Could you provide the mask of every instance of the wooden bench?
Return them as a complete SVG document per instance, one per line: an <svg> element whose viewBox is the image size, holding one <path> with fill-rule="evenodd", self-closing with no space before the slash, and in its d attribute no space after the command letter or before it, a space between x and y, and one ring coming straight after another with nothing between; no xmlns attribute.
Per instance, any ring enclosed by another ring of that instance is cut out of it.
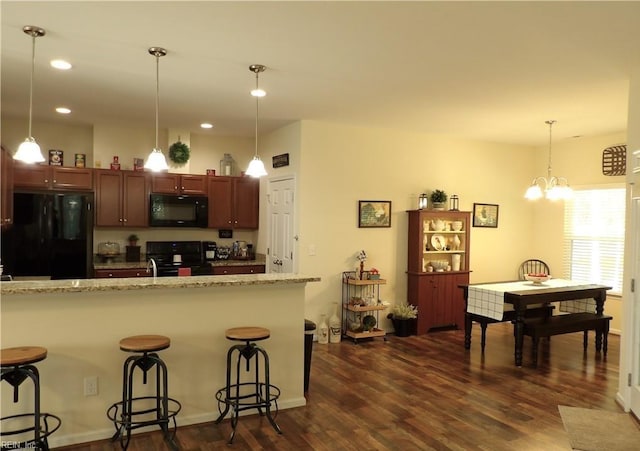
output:
<svg viewBox="0 0 640 451"><path fill-rule="evenodd" d="M586 352L588 344L588 331L592 330L596 331L596 352L602 351L606 357L608 340L609 324L612 317L607 315L599 315L592 313L571 313L561 315L551 316L546 318L530 319L525 319L524 326L524 335L531 336L533 341L532 348L533 366L537 366L538 349L540 338L569 333L584 332L583 347Z"/></svg>
<svg viewBox="0 0 640 451"><path fill-rule="evenodd" d="M502 320L498 320L470 313L467 313L467 319L469 322L469 329L471 326L471 322L476 322L480 324L481 328L481 352L484 352L486 341L486 331L488 324L491 324L501 322L508 322L506 321L514 322L516 318L515 311L511 310L512 311L505 311ZM544 318L552 316L554 308L553 306L548 305L546 306L534 307L526 310L525 314L525 318ZM470 342L464 345L466 349L470 349ZM469 330L469 335L471 334L471 330Z"/></svg>

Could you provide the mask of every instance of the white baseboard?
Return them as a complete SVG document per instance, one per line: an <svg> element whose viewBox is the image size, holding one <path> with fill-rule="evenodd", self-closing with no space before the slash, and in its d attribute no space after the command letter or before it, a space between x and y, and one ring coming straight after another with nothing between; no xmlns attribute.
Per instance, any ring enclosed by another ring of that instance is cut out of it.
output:
<svg viewBox="0 0 640 451"><path fill-rule="evenodd" d="M116 430L112 427L82 433L63 435L52 434L49 438L49 444L51 448L54 448L110 439ZM218 412L208 412L206 413L197 414L186 416L178 415L176 419L179 428L183 426L187 426L215 421L218 417ZM306 405L306 398L302 397L285 400L278 402L278 406L279 410L284 410L292 408L301 407ZM151 426L138 429L132 432L133 435L150 431L159 430L157 426ZM252 411L240 412L239 416L258 414ZM64 418L62 420L64 425Z"/></svg>

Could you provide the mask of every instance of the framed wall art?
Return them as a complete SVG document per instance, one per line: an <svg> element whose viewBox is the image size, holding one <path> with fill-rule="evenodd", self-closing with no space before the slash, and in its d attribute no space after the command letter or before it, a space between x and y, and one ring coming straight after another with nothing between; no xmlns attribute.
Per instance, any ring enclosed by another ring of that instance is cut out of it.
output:
<svg viewBox="0 0 640 451"><path fill-rule="evenodd" d="M499 205L495 204L473 203L473 227L481 227L498 228L498 215Z"/></svg>
<svg viewBox="0 0 640 451"><path fill-rule="evenodd" d="M358 227L363 228L370 228L391 227L391 201L382 201L360 200L358 207Z"/></svg>

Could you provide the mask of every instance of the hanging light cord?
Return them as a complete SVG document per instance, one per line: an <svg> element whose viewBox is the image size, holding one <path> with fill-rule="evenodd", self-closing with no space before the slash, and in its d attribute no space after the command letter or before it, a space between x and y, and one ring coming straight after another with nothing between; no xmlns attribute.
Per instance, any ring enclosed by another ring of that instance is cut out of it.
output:
<svg viewBox="0 0 640 451"><path fill-rule="evenodd" d="M552 150L552 127L555 122L555 120L549 120L545 122L549 125L549 144L548 165L548 177L549 181L551 180L552 164L552 158L551 154Z"/></svg>
<svg viewBox="0 0 640 451"><path fill-rule="evenodd" d="M255 155L257 158L258 154L258 126L259 104L259 96L256 96L256 111L255 132ZM259 76L259 72L256 72L256 92L259 88L259 84L258 80Z"/></svg>
<svg viewBox="0 0 640 451"><path fill-rule="evenodd" d="M32 121L33 99L33 85L34 81L35 61L35 48L36 34L31 34L32 38L32 62L30 82L30 89L29 112L28 135L30 139L32 136Z"/></svg>
<svg viewBox="0 0 640 451"><path fill-rule="evenodd" d="M157 53L155 54L156 58L156 103L155 126L155 132L156 130L155 138L156 136L155 143L155 149L158 149L159 119L159 59L160 55Z"/></svg>

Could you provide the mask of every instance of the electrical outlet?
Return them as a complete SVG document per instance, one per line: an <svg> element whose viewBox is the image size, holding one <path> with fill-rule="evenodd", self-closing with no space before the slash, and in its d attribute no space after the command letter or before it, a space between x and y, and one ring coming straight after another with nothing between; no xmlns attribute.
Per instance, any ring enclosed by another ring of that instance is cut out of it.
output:
<svg viewBox="0 0 640 451"><path fill-rule="evenodd" d="M87 396L91 396L98 395L98 377L96 376L88 376L90 377L85 377L84 382L84 395Z"/></svg>

